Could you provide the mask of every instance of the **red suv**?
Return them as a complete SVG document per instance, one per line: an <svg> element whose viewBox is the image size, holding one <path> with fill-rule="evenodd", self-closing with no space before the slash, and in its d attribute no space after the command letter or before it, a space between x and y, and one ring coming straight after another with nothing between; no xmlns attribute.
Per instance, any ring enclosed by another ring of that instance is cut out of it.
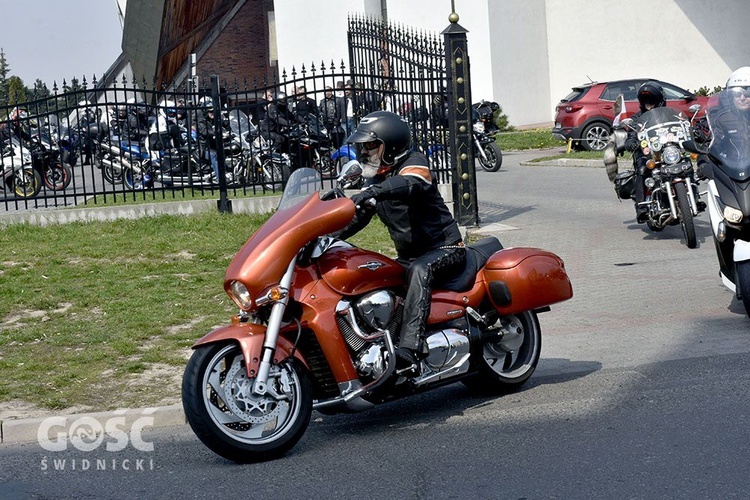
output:
<svg viewBox="0 0 750 500"><path fill-rule="evenodd" d="M698 103L704 110L709 97L697 96L688 91L674 85L654 79L632 79L607 82L586 84L573 88L571 93L561 100L556 109L555 125L552 131L553 137L564 140L573 139L573 146L586 150L602 150L607 143L614 118L614 101L620 93L624 95L627 118L639 110L639 104L637 100L637 92L641 85L647 81L657 81L663 88L667 106L678 108L690 117L689 106Z"/></svg>

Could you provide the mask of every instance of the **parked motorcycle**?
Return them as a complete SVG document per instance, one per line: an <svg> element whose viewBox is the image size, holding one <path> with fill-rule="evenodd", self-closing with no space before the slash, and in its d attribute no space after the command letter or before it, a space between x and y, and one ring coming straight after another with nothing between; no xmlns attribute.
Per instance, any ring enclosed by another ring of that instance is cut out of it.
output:
<svg viewBox="0 0 750 500"><path fill-rule="evenodd" d="M290 450L304 434L313 409L327 413L361 411L382 403L459 380L474 389L507 392L520 388L535 371L541 350L541 332L537 314L572 296L572 288L562 260L553 253L533 248L505 248L493 237L468 245L466 270L458 277L435 287L426 334L429 356L421 362L418 372L396 368L394 340L399 337L405 291L405 267L383 255L356 247L329 235L344 228L355 216L355 205L338 187L321 195L322 177L313 169L301 168L291 174L276 212L244 245L227 268L223 288L241 309L229 325L216 329L195 343L183 377L182 399L186 417L199 439L214 452L237 463L275 459Z"/></svg>
<svg viewBox="0 0 750 500"><path fill-rule="evenodd" d="M97 142L94 147L93 159L94 165L102 171L103 178L108 182L117 186L121 185L130 190L138 190L153 187L153 172L154 168L151 164L150 156L141 143L131 140L115 138L106 139Z"/></svg>
<svg viewBox="0 0 750 500"><path fill-rule="evenodd" d="M473 132L472 137L474 144L474 150L475 156L484 170L491 172L496 172L501 168L502 162L502 152L500 146L496 143L495 138L499 130L494 121L494 112L499 109L499 103L482 100L472 105Z"/></svg>
<svg viewBox="0 0 750 500"><path fill-rule="evenodd" d="M0 178L6 191L12 191L19 198L31 198L37 196L41 190L42 186L42 180L40 175L33 165L31 154L27 148L22 148L20 142L17 138L14 137L0 145L0 158L2 161L0 173Z"/></svg>
<svg viewBox="0 0 750 500"><path fill-rule="evenodd" d="M32 164L40 175L46 188L52 191L60 191L66 189L70 184L72 180L72 168L61 160L61 148L48 137L37 134L32 139L28 145L32 160Z"/></svg>
<svg viewBox="0 0 750 500"><path fill-rule="evenodd" d="M645 187L645 200L641 204L648 209L647 226L653 231L661 231L667 226L680 224L688 248L694 248L698 245L693 218L705 207L701 201L691 156L683 147L684 142L693 138L690 122L680 111L669 107L659 107L646 112L635 121L628 119L622 121L623 127L631 127L636 130L642 153L649 159L642 168ZM621 199L633 199L636 179L635 170L627 170L616 175L615 180L615 189Z"/></svg>
<svg viewBox="0 0 750 500"><path fill-rule="evenodd" d="M311 167L318 171L324 176L335 175L335 166L331 157L331 142L327 131L320 120L314 114L308 114L306 122L293 124L285 133L288 140L289 156L292 169L303 167Z"/></svg>
<svg viewBox="0 0 750 500"><path fill-rule="evenodd" d="M687 150L700 155L699 160L701 174L707 178L707 204L722 283L735 294L736 298L743 303L746 312L750 317L750 136L746 133L730 133L720 124L726 116L728 103L732 101L731 94L726 89L715 98L710 99L706 115L711 139L706 149L692 141L684 143Z"/></svg>

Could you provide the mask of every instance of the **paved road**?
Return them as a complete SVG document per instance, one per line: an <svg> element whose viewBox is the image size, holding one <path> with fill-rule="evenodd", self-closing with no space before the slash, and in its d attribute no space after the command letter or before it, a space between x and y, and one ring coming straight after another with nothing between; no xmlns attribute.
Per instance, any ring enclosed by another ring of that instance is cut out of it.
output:
<svg viewBox="0 0 750 500"><path fill-rule="evenodd" d="M140 452L130 446L121 452L46 452L37 445L0 447L0 497L56 498L208 497L250 495L256 498L529 498L599 499L604 498L746 498L750 485L749 405L750 323L740 306L720 284L705 213L697 218L699 249L687 249L677 226L656 235L635 223L632 204L618 202L602 168L520 166L528 154L506 153L502 170L496 173L479 172L481 231L496 233L507 246L537 246L557 252L565 261L574 286L575 297L540 316L545 339L538 371L521 393L498 398L470 396L459 383L357 415L315 416L305 437L290 455L274 462L236 467L212 454L184 427L155 430L145 437L155 446L153 452ZM96 459L110 460L105 470L92 470ZM89 459L90 470L80 470Z"/></svg>

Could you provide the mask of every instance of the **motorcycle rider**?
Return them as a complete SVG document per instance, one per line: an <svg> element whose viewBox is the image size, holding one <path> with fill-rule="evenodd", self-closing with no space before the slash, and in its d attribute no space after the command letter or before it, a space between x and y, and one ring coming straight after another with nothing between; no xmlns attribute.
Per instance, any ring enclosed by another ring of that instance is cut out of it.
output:
<svg viewBox="0 0 750 500"><path fill-rule="evenodd" d="M393 241L398 255L397 261L405 266L407 291L404 306L404 314L397 351L397 364L404 368L417 368L419 359L426 357L428 350L423 337L431 303L431 287L436 280L453 277L464 268L466 260L466 252L458 226L438 190L436 181L431 175L427 158L421 153L411 151L411 132L408 123L396 114L388 111L377 111L364 116L358 126L345 142L354 144L359 152L366 188L351 198L358 207L355 218L339 235L344 238L354 235L368 224L375 212L386 226Z"/></svg>
<svg viewBox="0 0 750 500"><path fill-rule="evenodd" d="M214 106L213 99L206 97L199 101L199 106L202 111L199 117L197 125L197 131L202 151L203 158L210 161L213 171L213 181L218 183L219 175L219 169L216 150L217 150L216 132L214 124ZM221 133L220 129L217 133Z"/></svg>
<svg viewBox="0 0 750 500"><path fill-rule="evenodd" d="M650 171L646 168L647 154L643 152L640 142L637 137L637 130L630 126L625 144L625 148L633 153L633 159L635 174L635 199L636 219L638 223L644 223L648 218L648 209L639 203L645 202L645 190L644 181L646 177L650 176ZM640 107L639 111L632 115L632 119L635 123L641 115L652 109L665 106L666 103L661 85L653 81L646 81L638 90L637 97Z"/></svg>
<svg viewBox="0 0 750 500"><path fill-rule="evenodd" d="M750 67L740 67L729 76L726 86L726 91L720 95L719 106L711 110L709 118L712 125L713 140L716 146L716 150L720 151L719 156L731 161L736 161L740 158L750 156L750 152L743 149L749 142L740 138L750 136Z"/></svg>

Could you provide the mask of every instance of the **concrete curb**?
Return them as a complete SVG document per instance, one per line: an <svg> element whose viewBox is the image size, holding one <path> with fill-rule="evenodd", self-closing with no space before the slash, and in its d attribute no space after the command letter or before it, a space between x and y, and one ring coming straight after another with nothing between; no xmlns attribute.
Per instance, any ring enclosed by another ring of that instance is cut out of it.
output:
<svg viewBox="0 0 750 500"><path fill-rule="evenodd" d="M574 167L604 168L604 161L598 159L594 160L566 158L562 158L558 159L536 162L529 161L520 163L521 166L551 166ZM618 160L618 171L622 171L627 169L632 168L632 161L628 160Z"/></svg>
<svg viewBox="0 0 750 500"><path fill-rule="evenodd" d="M20 419L12 419L0 421L0 445L40 442L40 439L57 440L70 437L77 429L97 434L113 428L118 431L129 432L137 422L137 428L145 430L155 428L181 426L187 423L181 403L168 406L138 409L118 410L113 411Z"/></svg>

